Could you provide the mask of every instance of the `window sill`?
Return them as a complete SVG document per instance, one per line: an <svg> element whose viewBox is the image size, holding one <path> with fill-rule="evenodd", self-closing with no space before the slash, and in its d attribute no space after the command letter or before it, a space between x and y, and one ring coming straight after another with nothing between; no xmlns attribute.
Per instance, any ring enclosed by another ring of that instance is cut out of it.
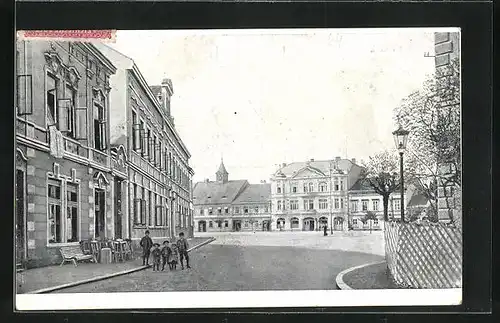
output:
<svg viewBox="0 0 500 323"><path fill-rule="evenodd" d="M51 248L58 248L68 246L74 246L78 245L79 247L80 243L78 242L67 242L65 243L47 243L46 247Z"/></svg>

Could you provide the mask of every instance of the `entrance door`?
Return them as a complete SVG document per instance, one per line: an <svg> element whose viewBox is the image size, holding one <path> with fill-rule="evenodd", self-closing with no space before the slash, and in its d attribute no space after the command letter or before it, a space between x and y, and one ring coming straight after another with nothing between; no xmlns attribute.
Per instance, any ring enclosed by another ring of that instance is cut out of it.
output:
<svg viewBox="0 0 500 323"><path fill-rule="evenodd" d="M241 222L240 220L237 220L233 221L233 227L234 231L240 231L241 229Z"/></svg>
<svg viewBox="0 0 500 323"><path fill-rule="evenodd" d="M105 191L101 189L96 189L95 192L95 237L97 238L101 238L101 239L105 238Z"/></svg>
<svg viewBox="0 0 500 323"><path fill-rule="evenodd" d="M204 221L199 221L198 224L198 231L201 232L206 232L206 222Z"/></svg>
<svg viewBox="0 0 500 323"><path fill-rule="evenodd" d="M26 257L25 252L26 248L25 229L26 224L25 221L25 199L24 172L21 170L17 170L16 173L16 224L16 263L21 264Z"/></svg>
<svg viewBox="0 0 500 323"><path fill-rule="evenodd" d="M312 218L307 218L305 219L304 220L304 230L307 231L314 231L314 219Z"/></svg>
<svg viewBox="0 0 500 323"><path fill-rule="evenodd" d="M338 231L342 231L343 229L343 218L339 217L336 217L334 220L334 230Z"/></svg>
<svg viewBox="0 0 500 323"><path fill-rule="evenodd" d="M269 221L265 220L267 221L263 221L262 224L262 231L268 231L269 229Z"/></svg>
<svg viewBox="0 0 500 323"><path fill-rule="evenodd" d="M114 189L115 194L115 198L114 231L114 236L117 240L122 238L122 214L123 216L122 209L122 185L123 181L118 178L115 178L115 191Z"/></svg>

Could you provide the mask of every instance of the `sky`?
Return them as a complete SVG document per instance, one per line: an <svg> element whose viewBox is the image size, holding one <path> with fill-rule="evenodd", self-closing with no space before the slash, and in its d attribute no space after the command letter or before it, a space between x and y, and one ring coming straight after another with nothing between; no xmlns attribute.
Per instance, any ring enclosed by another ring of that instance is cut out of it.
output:
<svg viewBox="0 0 500 323"><path fill-rule="evenodd" d="M339 157L366 161L371 155L394 146L392 133L397 127L393 119L393 111L403 98L421 87L426 77L434 72L434 58L424 56L424 52L434 53L433 29L311 29L275 30L166 31L117 31L115 43L109 44L135 61L149 85L158 85L165 76L172 80L174 89L171 106L176 128L191 154L190 165L196 171L192 181L213 180L222 158L231 179L246 179L253 183L269 180L280 164L312 159L325 160Z"/></svg>

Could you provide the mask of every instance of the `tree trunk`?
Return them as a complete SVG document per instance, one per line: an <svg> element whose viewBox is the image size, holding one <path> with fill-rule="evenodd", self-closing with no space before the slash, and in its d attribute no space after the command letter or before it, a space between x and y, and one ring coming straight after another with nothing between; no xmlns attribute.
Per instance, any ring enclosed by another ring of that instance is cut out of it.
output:
<svg viewBox="0 0 500 323"><path fill-rule="evenodd" d="M384 218L384 222L388 222L389 221L388 216L388 208L389 196L390 195L386 194L384 195L383 196L383 200Z"/></svg>

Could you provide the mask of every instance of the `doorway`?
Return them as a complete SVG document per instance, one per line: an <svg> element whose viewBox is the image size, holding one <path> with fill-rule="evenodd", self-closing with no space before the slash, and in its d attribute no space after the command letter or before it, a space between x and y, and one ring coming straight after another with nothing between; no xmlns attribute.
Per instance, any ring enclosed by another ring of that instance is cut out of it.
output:
<svg viewBox="0 0 500 323"><path fill-rule="evenodd" d="M115 198L114 231L114 238L117 239L122 239L122 218L123 214L122 209L122 185L123 181L120 179L115 177L114 184L115 182L115 185L114 193Z"/></svg>
<svg viewBox="0 0 500 323"><path fill-rule="evenodd" d="M25 232L26 232L25 209L25 175L24 171L18 169L16 172L16 221L15 225L16 241L16 264L23 264L26 257L26 237Z"/></svg>
<svg viewBox="0 0 500 323"><path fill-rule="evenodd" d="M304 221L304 227L303 225L304 231L314 231L315 226L314 223L315 222L313 218L305 218Z"/></svg>
<svg viewBox="0 0 500 323"><path fill-rule="evenodd" d="M95 238L105 239L105 191L102 189L95 189Z"/></svg>
<svg viewBox="0 0 500 323"><path fill-rule="evenodd" d="M206 221L199 221L198 224L198 232L206 232Z"/></svg>
<svg viewBox="0 0 500 323"><path fill-rule="evenodd" d="M270 221L266 220L265 219L262 223L262 231L269 231L270 229Z"/></svg>
<svg viewBox="0 0 500 323"><path fill-rule="evenodd" d="M234 220L233 223L233 230L236 231L241 231L241 220Z"/></svg>
<svg viewBox="0 0 500 323"><path fill-rule="evenodd" d="M335 217L334 220L334 230L338 231L342 231L343 229L343 225L344 219L341 217Z"/></svg>

